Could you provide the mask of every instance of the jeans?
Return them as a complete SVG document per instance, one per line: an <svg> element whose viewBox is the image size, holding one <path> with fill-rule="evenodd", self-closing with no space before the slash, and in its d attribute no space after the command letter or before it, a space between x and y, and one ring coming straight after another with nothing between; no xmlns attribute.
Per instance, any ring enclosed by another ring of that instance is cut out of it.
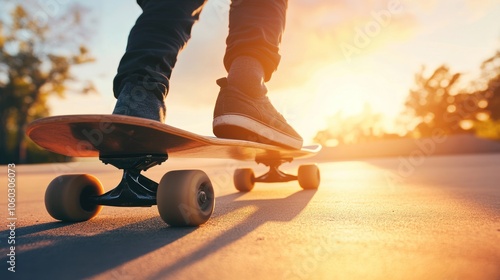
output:
<svg viewBox="0 0 500 280"><path fill-rule="evenodd" d="M205 0L137 0L143 11L137 20L129 35L126 51L120 62L117 75L114 80L114 93L117 98L126 83L141 84L146 89L152 91L160 88L167 89L162 92L155 92L163 98L167 94L169 86L169 80L179 52L186 44L190 38L193 24L197 21L205 3ZM229 71L232 61L240 56L250 56L256 58L263 66L265 73L265 81L270 80L272 73L276 70L280 60L279 47L284 29L286 16L287 0L233 0L230 7L229 22L229 34L226 41L227 46L223 61L225 68Z"/></svg>

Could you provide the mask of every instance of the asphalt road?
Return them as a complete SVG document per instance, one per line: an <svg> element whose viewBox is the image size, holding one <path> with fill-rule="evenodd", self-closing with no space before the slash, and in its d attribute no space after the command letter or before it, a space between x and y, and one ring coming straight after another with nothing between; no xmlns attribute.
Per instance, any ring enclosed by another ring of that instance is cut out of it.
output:
<svg viewBox="0 0 500 280"><path fill-rule="evenodd" d="M169 169L202 168L211 177L217 195L215 212L209 222L197 228L170 228L160 219L156 208L121 208L105 207L97 217L87 222L73 224L56 222L46 213L43 200L46 185L56 176L65 173L92 173L101 180L107 190L115 186L121 174L111 167L92 162L52 165L16 166L16 185L15 273L8 272L7 254L11 254L7 243L10 234L7 204L7 166L0 166L0 179L3 183L0 204L0 220L4 225L0 233L0 279L298 279L500 279L500 154L417 158L392 158L361 161L319 163L322 173L322 183L318 191L302 191L296 182L273 184L258 184L252 192L243 195L232 188L232 172L237 164L254 165L229 161L200 161L172 160L145 173L156 181ZM286 165L286 170L294 172L298 163Z"/></svg>

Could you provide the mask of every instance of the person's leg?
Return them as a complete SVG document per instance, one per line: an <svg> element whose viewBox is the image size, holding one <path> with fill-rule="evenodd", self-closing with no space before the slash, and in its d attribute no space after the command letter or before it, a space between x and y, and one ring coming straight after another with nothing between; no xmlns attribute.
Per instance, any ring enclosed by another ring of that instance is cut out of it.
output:
<svg viewBox="0 0 500 280"><path fill-rule="evenodd" d="M137 20L129 35L126 52L122 58L113 84L114 95L118 99L113 113L140 117L164 121L166 110L164 101L169 89L169 80L179 52L189 40L192 26L198 19L205 0L137 0L143 11Z"/></svg>
<svg viewBox="0 0 500 280"><path fill-rule="evenodd" d="M272 74L277 68L280 60L279 47L285 25L287 0L233 0L230 11L230 19L226 53L224 57L224 64L228 72L228 77L217 81L221 88L214 111L213 132L217 137L247 140L295 148L302 148L302 138L273 107L266 95L267 89L264 83L270 80Z"/></svg>
<svg viewBox="0 0 500 280"><path fill-rule="evenodd" d="M231 69L237 67L234 62L242 57L256 58L261 65L264 72L263 80L266 82L270 80L273 72L277 69L280 60L279 47L285 27L286 18L287 0L233 0L231 4L229 19L229 34L226 41L227 45L224 61L225 68L229 73L229 82L231 83Z"/></svg>

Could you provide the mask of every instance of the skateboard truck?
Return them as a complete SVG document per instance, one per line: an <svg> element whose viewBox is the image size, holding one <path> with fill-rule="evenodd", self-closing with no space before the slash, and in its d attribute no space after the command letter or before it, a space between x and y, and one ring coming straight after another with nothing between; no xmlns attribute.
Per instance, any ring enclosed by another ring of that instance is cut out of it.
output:
<svg viewBox="0 0 500 280"><path fill-rule="evenodd" d="M168 156L165 154L161 155L144 155L122 156L118 157L112 156L99 156L100 160L105 164L110 164L118 168L123 170L123 175L121 180L117 187L110 191L99 196L90 197L89 202L97 205L120 206L148 206L157 205L156 196L158 184L140 173L147 170L152 167L160 164L167 160Z"/></svg>
<svg viewBox="0 0 500 280"><path fill-rule="evenodd" d="M272 159L264 160L256 159L256 161L259 165L261 163L269 167L269 171L261 176L257 177L252 181L256 182L269 182L267 183L276 182L287 182L297 180L297 176L285 173L278 168L284 163L293 161L293 158L285 158L283 159Z"/></svg>

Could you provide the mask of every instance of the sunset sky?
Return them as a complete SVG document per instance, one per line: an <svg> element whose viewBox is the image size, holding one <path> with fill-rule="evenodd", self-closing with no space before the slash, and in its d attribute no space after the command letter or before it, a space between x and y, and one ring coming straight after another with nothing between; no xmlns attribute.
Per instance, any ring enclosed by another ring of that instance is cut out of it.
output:
<svg viewBox="0 0 500 280"><path fill-rule="evenodd" d="M385 114L388 129L395 116L403 110L403 103L413 82L414 75L424 64L429 71L444 63L453 71L465 73L465 80L477 77L480 64L500 49L500 2L492 0L445 0L441 1L353 0L328 1L324 0L298 0L289 2L287 25L281 48L282 61L272 80L268 85L270 98L278 109L304 137L306 142L311 142L316 132L326 127L328 117L340 111L346 116L359 113L367 103L373 111ZM180 55L171 80L171 88L167 101L167 123L198 133L211 135L212 112L218 90L215 80L226 75L222 62L227 34L228 0L209 0L198 22L193 29L192 39ZM133 0L89 0L80 2L91 9L90 15L95 20L88 45L97 62L74 69L74 73L84 79L91 79L98 88L99 94L82 97L69 93L64 100L51 99L52 115L69 114L111 113L115 101L112 95L112 81L119 61L125 49L128 34L141 10Z"/></svg>

